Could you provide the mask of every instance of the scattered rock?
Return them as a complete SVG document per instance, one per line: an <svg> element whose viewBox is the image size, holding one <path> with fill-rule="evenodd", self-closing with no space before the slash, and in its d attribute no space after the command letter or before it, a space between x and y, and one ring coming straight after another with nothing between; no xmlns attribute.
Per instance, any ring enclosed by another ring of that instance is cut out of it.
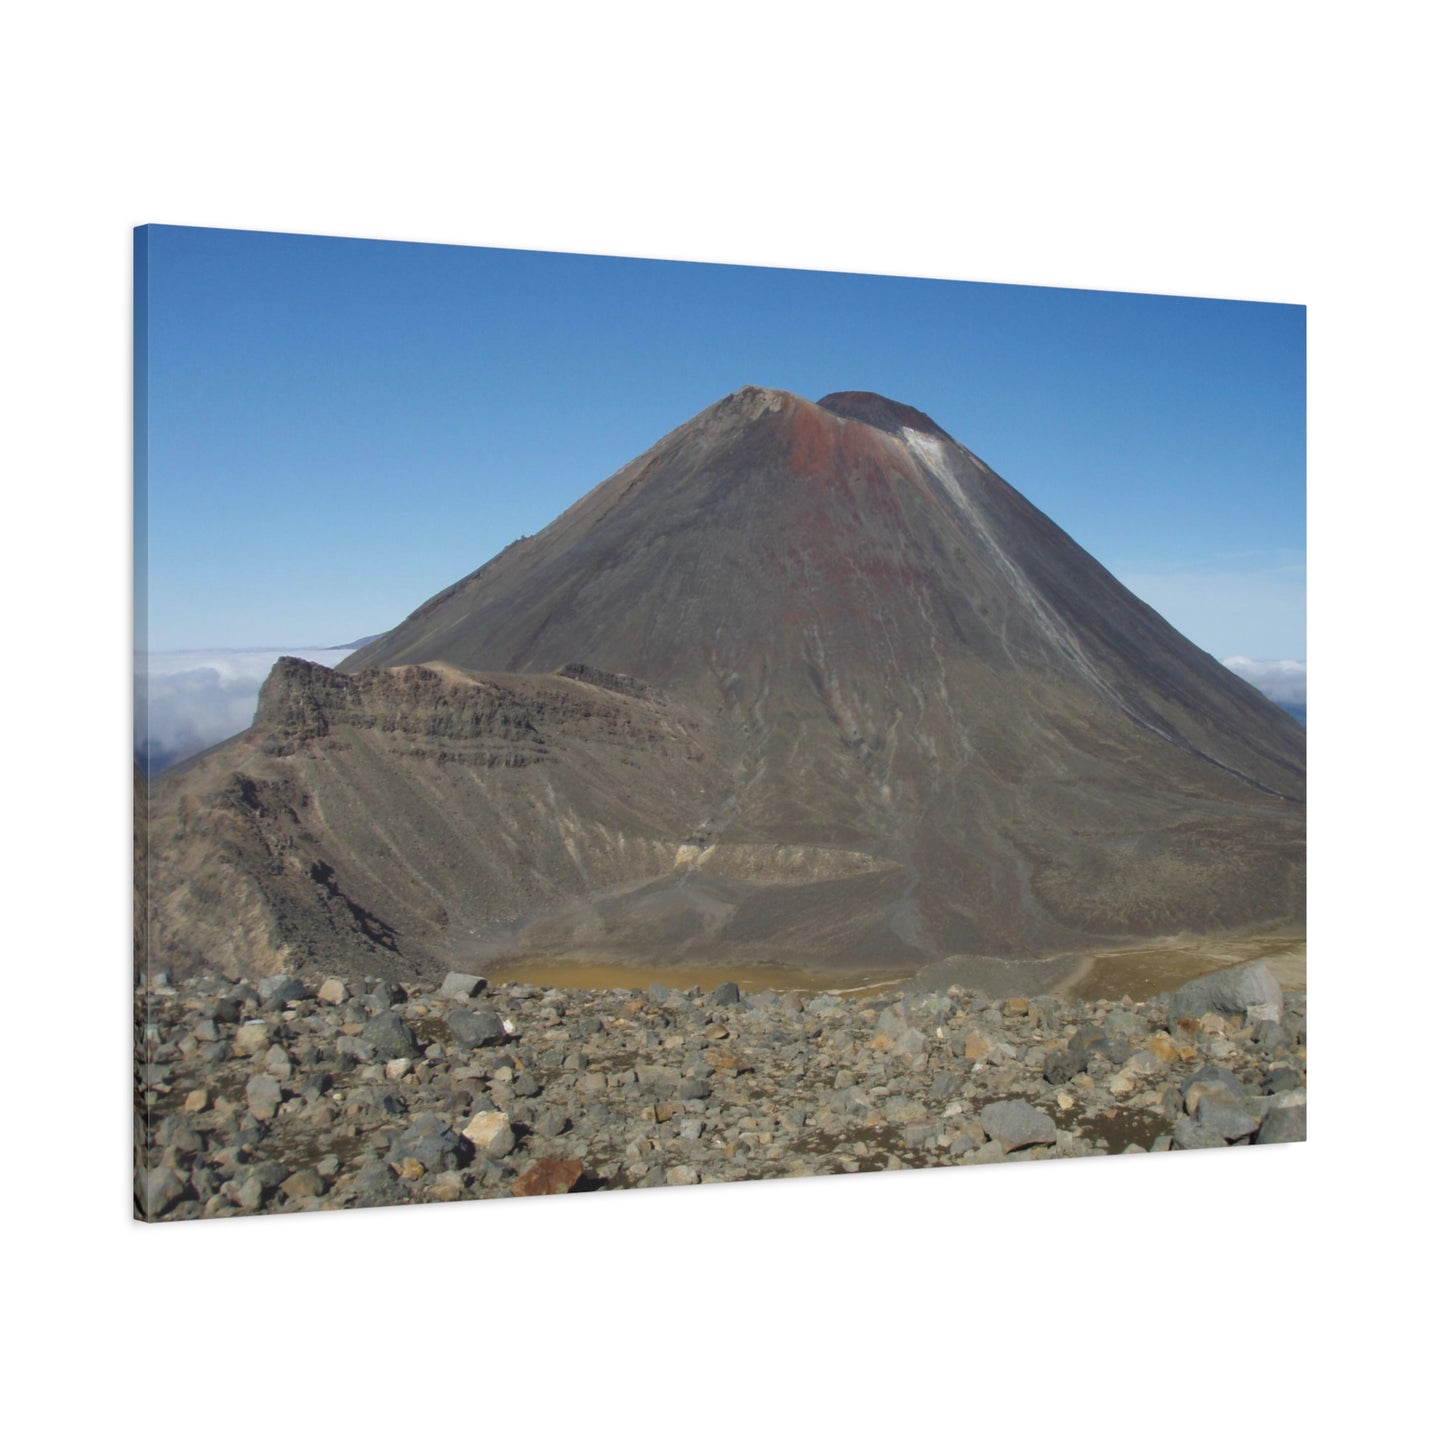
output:
<svg viewBox="0 0 1445 1445"><path fill-rule="evenodd" d="M388 1006L368 1021L361 1030L360 1037L363 1043L370 1045L381 1059L420 1057L422 1052L413 1033L405 1021Z"/></svg>
<svg viewBox="0 0 1445 1445"><path fill-rule="evenodd" d="M317 998L323 1002L335 1006L344 1004L350 996L346 981L338 977L327 977L317 990Z"/></svg>
<svg viewBox="0 0 1445 1445"><path fill-rule="evenodd" d="M463 1130L464 1136L471 1141L480 1153L491 1159L505 1158L515 1148L516 1139L507 1115L493 1111L485 1111L475 1115Z"/></svg>
<svg viewBox="0 0 1445 1445"><path fill-rule="evenodd" d="M448 1170L431 1179L428 1195L435 1202L454 1202L465 1197L467 1190L466 1176L455 1170Z"/></svg>
<svg viewBox="0 0 1445 1445"><path fill-rule="evenodd" d="M144 1217L152 1220L160 1218L185 1196L188 1184L175 1169L162 1166L145 1171L142 1177L141 1196Z"/></svg>
<svg viewBox="0 0 1445 1445"><path fill-rule="evenodd" d="M459 996L468 1000L473 999L485 992L488 983L483 977L463 972L450 972L445 976L440 992L446 995Z"/></svg>
<svg viewBox="0 0 1445 1445"><path fill-rule="evenodd" d="M1306 1135L1306 1105L1300 1104L1293 1107L1271 1108L1260 1125L1255 1144L1293 1143L1305 1141Z"/></svg>
<svg viewBox="0 0 1445 1445"><path fill-rule="evenodd" d="M1225 1147L1228 1142L1223 1135L1206 1127L1191 1117L1185 1115L1176 1120L1173 1131L1173 1139L1176 1147L1182 1149L1192 1149Z"/></svg>
<svg viewBox="0 0 1445 1445"><path fill-rule="evenodd" d="M279 1010L310 997L310 992L300 980L292 976L281 974L261 979L257 990L262 1007L269 1011Z"/></svg>
<svg viewBox="0 0 1445 1445"><path fill-rule="evenodd" d="M260 1052L269 1045L271 1037L271 1026L262 1020L250 1020L238 1029L234 1039L234 1052L240 1056L250 1056Z"/></svg>
<svg viewBox="0 0 1445 1445"><path fill-rule="evenodd" d="M399 1169L408 1159L417 1161L425 1171L437 1172L458 1167L470 1159L476 1139L470 1135L463 1139L442 1116L432 1112L418 1114L394 1139L387 1155L387 1160Z"/></svg>
<svg viewBox="0 0 1445 1445"><path fill-rule="evenodd" d="M994 1139L963 1155L963 1162L967 1164L980 1164L1002 1161L1006 1156L1008 1151L1000 1140Z"/></svg>
<svg viewBox="0 0 1445 1445"><path fill-rule="evenodd" d="M989 1137L999 1142L1006 1152L1034 1144L1054 1144L1057 1138L1057 1128L1052 1119L1046 1114L1020 1100L1012 1099L987 1104L981 1111L980 1120Z"/></svg>
<svg viewBox="0 0 1445 1445"><path fill-rule="evenodd" d="M985 1034L974 1032L966 1035L962 1041L962 1047L963 1057L968 1060L977 1060L986 1059L993 1047L993 1041Z"/></svg>
<svg viewBox="0 0 1445 1445"><path fill-rule="evenodd" d="M1252 1135L1259 1128L1260 1122L1259 1118L1248 1113L1234 1101L1222 1101L1212 1095L1206 1094L1200 1098L1197 1116L1198 1122L1204 1129L1213 1131L1231 1142Z"/></svg>
<svg viewBox="0 0 1445 1445"><path fill-rule="evenodd" d="M1244 1085L1230 1070L1215 1066L1207 1066L1195 1072L1185 1083L1183 1089L1183 1101L1186 1112L1192 1116L1197 1116L1202 1099L1208 1098L1219 1104L1236 1104L1242 1102L1245 1096Z"/></svg>
<svg viewBox="0 0 1445 1445"><path fill-rule="evenodd" d="M245 1093L248 1110L253 1117L263 1122L271 1120L275 1115L282 1101L282 1091L279 1081L269 1074L252 1075L246 1087Z"/></svg>
<svg viewBox="0 0 1445 1445"><path fill-rule="evenodd" d="M583 1166L579 1160L568 1160L552 1157L546 1157L539 1160L526 1170L512 1185L511 1192L514 1196L523 1197L563 1194L570 1192L582 1176Z"/></svg>
<svg viewBox="0 0 1445 1445"><path fill-rule="evenodd" d="M503 1020L491 1009L456 1008L449 1012L445 1020L454 1040L464 1048L473 1049L502 1042L508 1037Z"/></svg>
<svg viewBox="0 0 1445 1445"><path fill-rule="evenodd" d="M315 1167L307 1167L290 1174L281 1184L281 1190L289 1198L294 1200L316 1198L324 1194L327 1189L327 1182Z"/></svg>
<svg viewBox="0 0 1445 1445"><path fill-rule="evenodd" d="M138 1069L139 1211L149 1184L159 1218L551 1193L586 1186L604 1189L1123 1151L1239 1146L1304 1138L1305 998L1289 994L1276 1020L1271 1002L1232 1008L1215 994L1192 1001L1199 1015L1170 1014L1167 1003L988 996L956 983L942 991L912 988L879 998L673 989L592 991L500 984L464 1001L470 989L305 976L302 997L220 981L194 980L179 970L172 992L148 1000L145 1067Z"/></svg>
<svg viewBox="0 0 1445 1445"><path fill-rule="evenodd" d="M1242 966L1207 975L1187 983L1168 998L1167 1011L1171 1021L1184 1016L1201 1019L1207 1012L1222 1016L1246 1015L1251 1007L1270 1006L1278 1010L1283 1008L1283 995L1279 983L1261 959Z"/></svg>

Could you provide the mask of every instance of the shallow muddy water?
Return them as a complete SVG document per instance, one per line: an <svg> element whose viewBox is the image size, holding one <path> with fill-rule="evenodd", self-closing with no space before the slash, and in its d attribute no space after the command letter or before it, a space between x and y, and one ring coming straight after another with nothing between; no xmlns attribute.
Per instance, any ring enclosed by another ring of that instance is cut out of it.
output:
<svg viewBox="0 0 1445 1445"><path fill-rule="evenodd" d="M616 989L643 990L656 983L678 989L697 987L709 992L728 980L746 992L813 993L828 992L851 997L864 997L885 992L903 983L909 975L904 972L843 973L835 974L768 964L653 966L573 959L531 960L490 965L482 970L491 983L517 982L564 989Z"/></svg>
<svg viewBox="0 0 1445 1445"><path fill-rule="evenodd" d="M912 971L833 972L774 964L693 964L663 965L571 958L529 959L476 966L493 983L517 982L564 989L643 990L656 983L679 989L697 987L709 992L728 980L747 992L831 993L856 998L878 995L900 987L911 979ZM1263 957L1286 990L1305 989L1305 938L1300 934L1203 939L1165 939L1089 955L1071 977L1048 991L1086 999L1131 997L1138 1000L1177 988L1195 977Z"/></svg>
<svg viewBox="0 0 1445 1445"><path fill-rule="evenodd" d="M1230 938L1161 940L1131 948L1094 953L1083 969L1058 991L1065 994L1085 999L1131 997L1138 1000L1176 989L1194 978L1262 958L1285 990L1306 990L1306 941L1303 935L1272 935Z"/></svg>

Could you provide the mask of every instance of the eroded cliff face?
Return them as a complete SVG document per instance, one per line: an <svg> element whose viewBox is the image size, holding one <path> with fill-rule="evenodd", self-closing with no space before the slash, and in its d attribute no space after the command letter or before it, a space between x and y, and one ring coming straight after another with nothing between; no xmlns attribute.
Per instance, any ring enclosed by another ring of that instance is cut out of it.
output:
<svg viewBox="0 0 1445 1445"><path fill-rule="evenodd" d="M670 740L662 719L666 696L631 679L574 664L560 671L557 681L478 677L443 664L368 670L354 677L294 657L279 659L261 690L255 724L266 731L268 749L280 757L341 728L409 737L436 759L468 758L484 766L526 766L547 756L549 746L566 737L633 746L656 746L664 752Z"/></svg>
<svg viewBox="0 0 1445 1445"><path fill-rule="evenodd" d="M704 720L624 678L473 678L451 667L375 669L350 678L297 659L281 659L263 688L256 723L246 735L164 778L154 787L153 948L174 967L205 959L232 974L265 973L306 962L396 975L427 965L444 934L489 927L563 897L656 874L672 866L687 820L720 780L698 741Z"/></svg>
<svg viewBox="0 0 1445 1445"><path fill-rule="evenodd" d="M504 953L791 962L842 969L917 966L953 954L1037 955L1131 937L1293 922L1303 917L1303 732L1288 716L1171 629L988 468L921 412L863 392L813 402L747 387L683 425L532 538L515 545L348 660L341 671L284 658L266 683L252 730L159 782L152 811L152 933L162 951L261 972L304 958L337 970L418 971Z"/></svg>

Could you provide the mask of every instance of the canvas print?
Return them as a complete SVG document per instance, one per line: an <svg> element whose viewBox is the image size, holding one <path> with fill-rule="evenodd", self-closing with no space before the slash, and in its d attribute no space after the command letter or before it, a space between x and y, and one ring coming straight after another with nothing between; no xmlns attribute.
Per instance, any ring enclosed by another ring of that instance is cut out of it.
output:
<svg viewBox="0 0 1445 1445"><path fill-rule="evenodd" d="M163 1221L1286 1143L1305 1138L1304 307L1289 305L151 225L136 231L135 1215Z"/></svg>

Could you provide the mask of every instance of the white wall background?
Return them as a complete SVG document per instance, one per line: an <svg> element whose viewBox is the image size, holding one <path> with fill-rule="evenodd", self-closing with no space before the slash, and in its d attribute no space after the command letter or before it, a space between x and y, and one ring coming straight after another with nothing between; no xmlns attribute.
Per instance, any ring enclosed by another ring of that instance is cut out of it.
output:
<svg viewBox="0 0 1445 1445"><path fill-rule="evenodd" d="M1303 4L786 5L162 4L29 9L8 21L0 76L5 138L5 613L11 629L7 698L6 1234L19 1438L196 1430L221 1441L300 1435L655 1438L949 1433L1248 1440L1325 1425L1403 1439L1423 1395L1437 1217L1420 1174L1439 1162L1440 1085L1422 1076L1437 1028L1438 944L1424 917L1438 849L1417 820L1439 807L1422 760L1432 719L1417 682L1437 565L1439 364L1438 85L1424 7L1387 3L1356 13ZM1296 1148L152 1228L129 1217L129 227L148 220L1306 302L1311 313L1312 1140Z"/></svg>

